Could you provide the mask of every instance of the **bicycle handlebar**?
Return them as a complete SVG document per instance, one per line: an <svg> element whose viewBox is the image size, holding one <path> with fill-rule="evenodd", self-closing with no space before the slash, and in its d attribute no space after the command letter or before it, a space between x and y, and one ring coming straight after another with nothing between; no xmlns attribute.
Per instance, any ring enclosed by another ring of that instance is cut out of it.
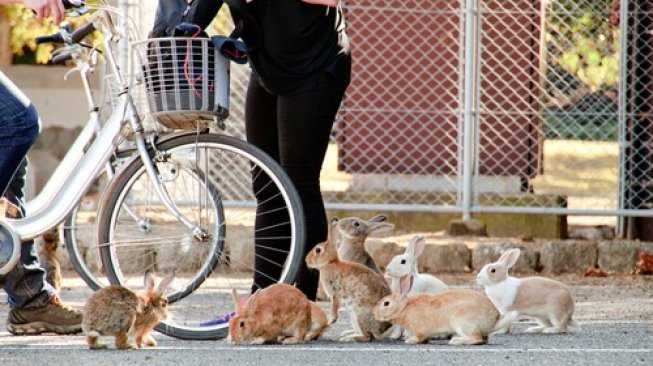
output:
<svg viewBox="0 0 653 366"><path fill-rule="evenodd" d="M93 23L91 22L90 22L79 28L72 33L71 38L71 39L73 43L77 43L94 31L95 31L95 27Z"/></svg>
<svg viewBox="0 0 653 366"><path fill-rule="evenodd" d="M64 43L64 41L63 36L58 31L57 33L46 35L37 36L35 39L35 43L37 44L50 43Z"/></svg>
<svg viewBox="0 0 653 366"><path fill-rule="evenodd" d="M62 64L69 60L72 60L73 58L73 54L69 52L67 52L54 56L52 59L52 63L55 64Z"/></svg>
<svg viewBox="0 0 653 366"><path fill-rule="evenodd" d="M85 1L81 0L62 0L62 4L63 4L65 9L79 8L85 6Z"/></svg>

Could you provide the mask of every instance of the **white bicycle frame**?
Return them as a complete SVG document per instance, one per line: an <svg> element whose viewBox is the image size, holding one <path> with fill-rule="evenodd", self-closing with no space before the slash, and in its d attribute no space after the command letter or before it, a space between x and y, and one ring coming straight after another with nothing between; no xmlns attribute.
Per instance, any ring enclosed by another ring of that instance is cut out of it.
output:
<svg viewBox="0 0 653 366"><path fill-rule="evenodd" d="M118 92L118 104L98 133L99 120L96 112L91 114L91 118L44 189L28 207L29 216L19 219L3 219L3 223L13 230L23 240L34 238L54 228L66 218L78 204L109 162L118 145L124 123L131 123L138 152L156 192L168 210L172 213L197 236L204 236L203 230L187 219L170 199L162 184L147 147L142 124L134 105L127 82L122 75L115 56L112 51L112 43L118 40L120 36L112 25L110 17L106 11L100 10L94 14L99 21L95 24L97 29L101 30L104 36L103 43L104 54L110 72L120 86Z"/></svg>
<svg viewBox="0 0 653 366"><path fill-rule="evenodd" d="M84 150L87 146L101 130L102 125L99 116L99 108L95 101L90 84L89 73L90 72L88 63L83 63L83 65L78 65L80 75L83 85L89 108L89 118L81 132L41 191L36 197L26 203L25 208L27 216L31 216L45 209L54 196L59 192L66 183L66 179L70 176L74 168L79 162L84 155Z"/></svg>

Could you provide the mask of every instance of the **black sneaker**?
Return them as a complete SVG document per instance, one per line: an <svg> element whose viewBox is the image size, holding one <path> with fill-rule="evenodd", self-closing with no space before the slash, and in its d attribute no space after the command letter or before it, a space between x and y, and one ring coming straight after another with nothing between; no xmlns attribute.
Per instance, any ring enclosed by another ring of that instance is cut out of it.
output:
<svg viewBox="0 0 653 366"><path fill-rule="evenodd" d="M8 315L7 324L7 330L14 335L36 335L48 332L60 334L72 334L81 332L82 312L62 304L57 296L53 296L51 301L43 307L32 309L12 309Z"/></svg>

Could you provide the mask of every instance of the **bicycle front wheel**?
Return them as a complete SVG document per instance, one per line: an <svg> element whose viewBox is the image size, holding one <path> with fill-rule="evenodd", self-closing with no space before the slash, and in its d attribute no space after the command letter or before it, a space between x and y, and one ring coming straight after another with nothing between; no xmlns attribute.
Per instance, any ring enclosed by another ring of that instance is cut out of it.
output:
<svg viewBox="0 0 653 366"><path fill-rule="evenodd" d="M168 293L170 318L155 328L168 335L184 339L220 339L228 334L228 316L235 307L230 295L232 288L249 293L254 285L255 261L266 261L279 268L280 276L274 280L283 283L293 282L304 259L304 218L299 197L290 180L280 166L264 152L242 140L215 134L199 134L176 137L161 143L152 154L163 188L182 214L201 230L201 235L185 225L167 209L156 193L141 159L132 160L118 174L107 190L98 215L98 235L102 259L110 282L138 291L143 289L143 273L150 268L161 278L174 271L176 278ZM254 225L261 215L280 214L287 219L271 230ZM276 253L277 263L261 256L261 250ZM256 205L262 199L267 201L265 213ZM278 202L271 210L269 202ZM275 233L266 237L262 232Z"/></svg>

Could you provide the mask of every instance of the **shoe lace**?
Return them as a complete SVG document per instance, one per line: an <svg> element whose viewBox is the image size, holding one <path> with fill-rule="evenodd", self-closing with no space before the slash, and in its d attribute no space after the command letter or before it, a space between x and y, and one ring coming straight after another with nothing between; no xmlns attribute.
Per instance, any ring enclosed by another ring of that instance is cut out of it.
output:
<svg viewBox="0 0 653 366"><path fill-rule="evenodd" d="M66 312L71 312L76 313L79 311L74 308L70 306L63 303L58 296L56 296L56 295L52 297L51 302L54 305Z"/></svg>

